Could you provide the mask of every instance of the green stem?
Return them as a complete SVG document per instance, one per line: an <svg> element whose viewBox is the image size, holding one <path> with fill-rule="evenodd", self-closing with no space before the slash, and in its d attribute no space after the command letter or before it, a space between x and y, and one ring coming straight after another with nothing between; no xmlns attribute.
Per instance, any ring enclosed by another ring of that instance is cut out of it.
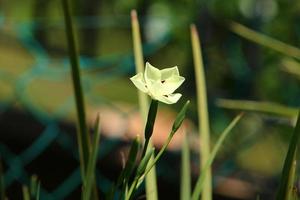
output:
<svg viewBox="0 0 300 200"><path fill-rule="evenodd" d="M81 85L80 72L78 59L78 55L74 35L72 19L68 0L62 0L62 2L65 24L67 41L68 43L69 58L70 58L72 77L74 90L75 94L76 108L77 112L78 128L77 134L78 144L79 148L80 162L82 177L84 177L85 172L89 158L89 149L90 139L88 134L87 129L85 118L85 113L83 93Z"/></svg>
<svg viewBox="0 0 300 200"><path fill-rule="evenodd" d="M154 126L155 122L155 120L157 113L158 105L158 101L152 99L149 110L147 120L144 134L145 138L145 142L142 154L142 156L143 158L146 153L147 149L149 145L150 140L153 133Z"/></svg>

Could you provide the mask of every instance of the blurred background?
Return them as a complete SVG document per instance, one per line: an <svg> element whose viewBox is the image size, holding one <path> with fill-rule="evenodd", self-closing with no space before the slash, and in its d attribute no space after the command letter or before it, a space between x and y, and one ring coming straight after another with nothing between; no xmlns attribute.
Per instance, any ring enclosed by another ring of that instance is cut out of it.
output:
<svg viewBox="0 0 300 200"><path fill-rule="evenodd" d="M202 0L167 1L163 0L122 0L116 1L100 0L72 1L79 52L88 123L91 127L97 113L101 113L102 134L97 172L101 192L106 191L122 167L122 153L127 152L131 139L142 131L137 108L137 90L129 80L135 73L131 32L130 11L135 8L138 13L141 27L145 60L159 68L178 66L181 74L187 79L178 91L184 95L178 104L169 106L160 104L160 114L154 138L154 144L158 149L163 143L177 109L187 100L191 100L191 105L188 115L190 137L195 138L197 134L197 115L194 72L189 30L191 22L196 24L201 38L206 77L211 129L213 142L239 111L225 108L223 99L250 100L261 102L271 102L285 106L286 115L269 115L268 113L248 112L226 141L213 166L215 199L256 199L257 194L263 199L273 199L279 179L288 141L291 135L295 109L300 106L299 78L300 69L297 58L254 43L235 33L229 27L228 23L232 21L242 24L256 31L295 47L300 45L300 2L296 0L233 0L229 1L215 0L206 1ZM13 1L4 0L0 2L0 155L3 167L4 179L9 199L21 199L21 184L29 184L31 174L36 174L41 181L42 199L78 199L80 190L80 174L76 142L76 120L75 109L62 10L60 1L34 0ZM181 134L179 133L157 166L159 193L160 199L167 199L172 192L172 199L179 199ZM193 182L198 175L199 160L195 140L191 139ZM294 69L292 74L290 68Z"/></svg>

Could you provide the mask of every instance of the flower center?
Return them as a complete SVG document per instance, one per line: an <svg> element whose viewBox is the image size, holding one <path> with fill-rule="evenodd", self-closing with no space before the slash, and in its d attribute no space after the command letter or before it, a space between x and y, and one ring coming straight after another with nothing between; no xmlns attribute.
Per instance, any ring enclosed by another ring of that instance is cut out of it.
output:
<svg viewBox="0 0 300 200"><path fill-rule="evenodd" d="M165 81L166 80L162 80L161 83L164 83Z"/></svg>

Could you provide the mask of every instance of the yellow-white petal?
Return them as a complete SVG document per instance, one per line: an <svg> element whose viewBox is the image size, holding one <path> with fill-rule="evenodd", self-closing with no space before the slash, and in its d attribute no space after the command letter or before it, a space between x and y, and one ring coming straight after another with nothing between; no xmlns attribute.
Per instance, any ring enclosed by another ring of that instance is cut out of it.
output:
<svg viewBox="0 0 300 200"><path fill-rule="evenodd" d="M174 93L176 94L165 95L156 97L156 99L164 103L169 104L173 104L177 102L181 97L182 95L179 93Z"/></svg>
<svg viewBox="0 0 300 200"><path fill-rule="evenodd" d="M162 82L162 87L161 89L162 93L166 95L166 94L170 94L174 92L185 80L185 78L180 76L173 76L166 79Z"/></svg>
<svg viewBox="0 0 300 200"><path fill-rule="evenodd" d="M156 81L161 80L161 74L160 70L152 66L151 64L147 62L146 64L145 71L145 77L144 77L147 84L151 84L151 83Z"/></svg>
<svg viewBox="0 0 300 200"><path fill-rule="evenodd" d="M138 74L130 78L130 79L138 89L145 93L149 92L148 91L145 80L144 79L143 73L138 73Z"/></svg>
<svg viewBox="0 0 300 200"><path fill-rule="evenodd" d="M177 75L175 76L179 76L179 71L177 67L178 66L174 66L176 67L168 68L161 70L161 80L164 80L168 78Z"/></svg>

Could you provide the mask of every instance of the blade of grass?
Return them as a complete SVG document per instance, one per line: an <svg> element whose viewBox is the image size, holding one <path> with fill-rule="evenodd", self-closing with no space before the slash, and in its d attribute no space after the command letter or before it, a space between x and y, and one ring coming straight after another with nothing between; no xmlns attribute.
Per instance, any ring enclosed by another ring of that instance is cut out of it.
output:
<svg viewBox="0 0 300 200"><path fill-rule="evenodd" d="M129 200L133 198L135 191L136 188L138 184L140 178L143 173L144 172L154 153L154 148L152 148L147 151L145 156L142 159L140 163L137 168L136 174L134 180L131 185L127 194L127 196L125 196L125 200Z"/></svg>
<svg viewBox="0 0 300 200"><path fill-rule="evenodd" d="M187 135L185 132L184 136L182 149L181 154L181 180L180 184L181 188L180 193L181 200L189 200L191 197L191 181L190 162L190 153Z"/></svg>
<svg viewBox="0 0 300 200"><path fill-rule="evenodd" d="M277 200L287 200L286 198L287 196L289 179L293 163L294 158L298 144L300 132L300 109L298 112L298 116L295 128L294 127L294 131L290 140L288 151L286 156L283 168L280 182L278 191L276 197Z"/></svg>
<svg viewBox="0 0 300 200"><path fill-rule="evenodd" d="M92 192L93 186L95 183L95 171L98 155L99 144L100 136L100 119L98 114L94 128L94 133L95 139L94 137L94 142L91 147L91 152L88 163L87 168L86 176L84 180L83 191L83 200L90 200L90 199Z"/></svg>
<svg viewBox="0 0 300 200"><path fill-rule="evenodd" d="M30 193L31 197L36 197L37 189L38 181L38 177L36 175L32 175L31 178L30 182L30 186L29 190L30 188Z"/></svg>
<svg viewBox="0 0 300 200"><path fill-rule="evenodd" d="M300 49L293 46L272 38L268 36L255 31L250 29L245 26L235 22L230 22L228 25L230 30L239 35L251 41L259 44L272 49L281 53L285 55L299 59L300 59Z"/></svg>
<svg viewBox="0 0 300 200"><path fill-rule="evenodd" d="M289 173L289 177L287 186L287 190L288 190L286 195L286 199L289 200L295 199L294 198L294 185L295 181L296 165L296 153L297 155L296 151L297 151L296 149L294 156L293 155L293 160L291 168Z"/></svg>
<svg viewBox="0 0 300 200"><path fill-rule="evenodd" d="M40 200L40 182L38 182L36 192L36 200Z"/></svg>
<svg viewBox="0 0 300 200"><path fill-rule="evenodd" d="M23 185L22 188L23 200L30 200L30 193L28 187L25 185Z"/></svg>
<svg viewBox="0 0 300 200"><path fill-rule="evenodd" d="M198 115L199 137L199 144L200 144L199 148L200 152L201 168L202 170L209 157L210 153L210 138L209 117L207 103L206 89L206 85L204 69L202 58L201 46L200 41L197 30L195 25L191 25L191 37L193 53L194 65L195 74L196 82L197 104ZM207 173L205 180L204 187L203 196L202 194L202 199L207 200L212 200L212 180L210 167L205 173Z"/></svg>
<svg viewBox="0 0 300 200"><path fill-rule="evenodd" d="M81 171L82 179L84 179L86 169L89 158L89 149L90 139L88 134L87 127L85 119L85 112L83 92L81 84L80 71L78 59L77 47L76 46L72 20L69 2L69 0L62 0L62 4L64 16L65 23L66 35L68 46L69 55L71 66L73 85L75 96L78 123L77 137L79 149Z"/></svg>
<svg viewBox="0 0 300 200"><path fill-rule="evenodd" d="M141 39L140 32L140 28L138 19L137 14L135 10L132 10L131 12L132 34L133 38L134 56L135 60L136 72L139 73L144 72L144 63ZM157 189L156 170L154 166L153 168L146 178L146 195L148 200L158 200ZM138 91L139 106L141 115L145 123L146 121L147 114L148 104L149 106L147 95L143 93L140 91ZM151 140L148 145L147 149L151 149L152 147ZM150 159L153 160L153 157Z"/></svg>
<svg viewBox="0 0 300 200"><path fill-rule="evenodd" d="M268 102L251 101L245 100L235 100L223 99L219 99L216 101L216 105L223 108L232 109L242 110L244 111L263 112L269 114L282 116L292 118L296 117L298 109L294 108L293 108L281 105L276 103Z"/></svg>
<svg viewBox="0 0 300 200"><path fill-rule="evenodd" d="M300 63L295 61L294 59L290 59L286 58L281 61L282 65L282 69L286 72L288 72L290 74L296 76L299 80L300 78Z"/></svg>
<svg viewBox="0 0 300 200"><path fill-rule="evenodd" d="M201 172L200 177L198 177L194 190L192 194L192 200L198 200L201 194L202 190L204 191L205 177L207 175L206 171L209 169L213 162L216 156L225 139L231 131L239 121L243 115L244 114L239 114L238 116L233 119L233 120L228 126L221 134L216 143L212 151Z"/></svg>
<svg viewBox="0 0 300 200"><path fill-rule="evenodd" d="M127 192L124 192L131 176L134 170L135 164L135 163L137 159L140 143L140 139L139 134L132 143L129 153L128 158L126 162L125 166L118 178L116 184L112 187L108 196L107 200L111 200L114 199L116 189L122 185L123 183L123 190L122 188L123 194L120 195L123 195Z"/></svg>

